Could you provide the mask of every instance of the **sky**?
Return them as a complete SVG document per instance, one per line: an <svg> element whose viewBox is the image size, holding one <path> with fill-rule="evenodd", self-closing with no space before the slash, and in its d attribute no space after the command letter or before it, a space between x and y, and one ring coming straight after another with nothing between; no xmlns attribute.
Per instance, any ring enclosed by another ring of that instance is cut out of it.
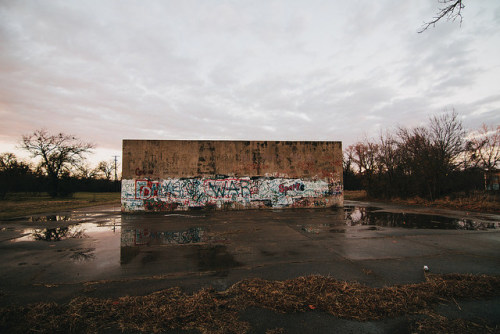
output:
<svg viewBox="0 0 500 334"><path fill-rule="evenodd" d="M403 1L399 0L307 1L282 0L218 1L211 0L89 1L48 0L44 1L0 0L0 152L13 152L22 157L27 155L18 147L22 136L42 128L52 133L64 132L96 145L90 161L111 160L115 154L121 156L122 139L307 140L342 141L344 148L366 137L377 137L381 131L426 124L430 116L454 110L458 113L466 129L477 129L484 123L490 126L500 126L500 0L464 1L463 21L442 21L422 33L418 33L424 23L435 16L440 5L436 0Z"/></svg>

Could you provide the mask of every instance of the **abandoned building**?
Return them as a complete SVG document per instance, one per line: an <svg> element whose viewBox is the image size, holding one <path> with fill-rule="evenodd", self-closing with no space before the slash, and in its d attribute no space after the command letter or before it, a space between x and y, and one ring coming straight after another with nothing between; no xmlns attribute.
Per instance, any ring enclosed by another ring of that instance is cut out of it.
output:
<svg viewBox="0 0 500 334"><path fill-rule="evenodd" d="M342 151L341 142L332 141L215 141L172 140L123 140L123 161L121 203L122 212L153 211L167 211L197 209L218 209L223 210L277 208L303 208L343 206Z"/></svg>

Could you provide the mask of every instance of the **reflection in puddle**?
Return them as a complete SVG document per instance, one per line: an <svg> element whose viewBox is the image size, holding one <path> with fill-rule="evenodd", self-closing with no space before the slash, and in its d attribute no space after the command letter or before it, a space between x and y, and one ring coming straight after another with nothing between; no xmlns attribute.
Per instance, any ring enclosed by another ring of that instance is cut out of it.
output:
<svg viewBox="0 0 500 334"><path fill-rule="evenodd" d="M28 229L24 230L25 236L12 240L16 242L25 241L47 241L52 242L59 241L70 238L76 239L87 238L89 236L85 234L85 230L77 225L72 226L68 226L52 228L38 229Z"/></svg>
<svg viewBox="0 0 500 334"><path fill-rule="evenodd" d="M31 244L48 242L51 250L57 252L57 256L53 257L53 261L62 261L67 260L81 267L86 265L97 266L100 268L111 267L115 264L119 266L118 257L120 228L119 217L113 217L104 222L84 223L79 223L63 226L53 226L49 228L33 228L18 230L23 236L9 240L13 243L18 243L27 242ZM26 249L32 249L31 246L25 245Z"/></svg>
<svg viewBox="0 0 500 334"><path fill-rule="evenodd" d="M208 237L204 228L198 227L193 227L185 230L169 231L157 231L147 228L122 228L121 233L120 264L123 265L129 264L133 259L141 253L141 246L170 245L182 245L202 243L208 241ZM156 253L145 251L146 254L141 258L141 262L143 265L155 261Z"/></svg>
<svg viewBox="0 0 500 334"><path fill-rule="evenodd" d="M121 238L121 243L122 247L125 246L152 245L159 244L183 244L198 243L206 241L204 229L199 227L195 227L182 231L152 231L148 229L122 229Z"/></svg>
<svg viewBox="0 0 500 334"><path fill-rule="evenodd" d="M95 248L80 248L76 249L70 249L71 253L72 251L73 253L70 257L73 261L78 262L83 262L96 259L95 258L95 253L94 255Z"/></svg>
<svg viewBox="0 0 500 334"><path fill-rule="evenodd" d="M71 217L68 215L48 215L46 216L33 216L29 218L29 221L32 222L39 222L58 221L67 221L71 220Z"/></svg>
<svg viewBox="0 0 500 334"><path fill-rule="evenodd" d="M334 233L346 233L346 229L344 228L333 228L329 230L329 232Z"/></svg>
<svg viewBox="0 0 500 334"><path fill-rule="evenodd" d="M140 228L133 226L123 227L121 231L120 264L122 266L130 265L143 267L147 265L156 264L161 265L163 260L171 256L175 257L174 264L181 258L190 259L185 266L189 269L190 263L195 264L199 272L215 272L215 276L222 277L227 276L230 269L241 265L228 250L226 245L221 245L220 242L226 243L227 239L224 234L235 232L210 232L206 227L194 227L178 230L162 231L160 226L156 227L161 230L154 230L151 225L147 228Z"/></svg>
<svg viewBox="0 0 500 334"><path fill-rule="evenodd" d="M231 269L240 266L250 256L245 252L251 252L255 244L263 241L279 244L283 238L279 232L289 227L314 240L339 239L362 236L379 231L388 231L387 227L433 229L478 230L499 229L499 221L492 221L448 218L443 216L384 212L381 208L347 206L343 209L322 210L249 212L241 213L216 212L202 216L194 214L174 214L154 216L123 216L116 214L80 214L69 216L51 216L33 217L30 221L40 223L1 227L4 242L32 242L15 246L20 249L33 249L33 254L38 254L39 250L46 251L52 262L65 261L77 266L75 273L85 273L90 277L104 275L104 270L115 270L119 275L138 272L172 273L177 272L208 272L220 277L227 276ZM261 256L273 257L280 252L270 247L271 251L261 249ZM18 265L25 265L30 261L23 261Z"/></svg>
<svg viewBox="0 0 500 334"><path fill-rule="evenodd" d="M217 276L224 277L228 275L228 270L232 268L237 267L242 265L241 263L235 260L232 254L228 253L226 246L222 245L217 245L208 247L200 246L197 250L196 254L187 257L196 257L197 262L199 271L215 271Z"/></svg>
<svg viewBox="0 0 500 334"><path fill-rule="evenodd" d="M118 229L119 233L119 225L114 224L104 223L99 224L91 223L83 223L71 225L48 228L30 228L22 231L22 237L16 238L10 241L14 242L37 241L44 241L55 242L67 239L80 239L94 237L98 237L100 233L112 231L114 232Z"/></svg>
<svg viewBox="0 0 500 334"><path fill-rule="evenodd" d="M332 225L333 224L310 224L306 225L302 225L300 226L302 231L304 231L308 233L317 234L328 231Z"/></svg>
<svg viewBox="0 0 500 334"><path fill-rule="evenodd" d="M365 207L345 206L345 224L348 226L371 225L387 227L420 228L418 229L445 229L468 230L480 230L495 229L499 228L499 222L479 222L467 219L459 219L433 215L406 213L399 213L380 211L377 208Z"/></svg>

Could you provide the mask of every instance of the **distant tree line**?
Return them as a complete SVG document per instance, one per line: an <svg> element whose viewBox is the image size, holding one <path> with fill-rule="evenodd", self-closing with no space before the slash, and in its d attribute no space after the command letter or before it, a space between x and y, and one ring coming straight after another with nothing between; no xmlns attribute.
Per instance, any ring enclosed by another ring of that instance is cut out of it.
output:
<svg viewBox="0 0 500 334"><path fill-rule="evenodd" d="M485 189L486 174L498 170L500 163L500 126L493 128L484 125L480 130L466 133L457 114L453 112L430 118L426 126L411 128L400 127L394 131L381 134L378 139L366 139L346 148L344 152L344 182L346 190L365 189L370 197L381 198L391 198L396 197L405 198L418 196L432 200L450 194Z"/></svg>
<svg viewBox="0 0 500 334"><path fill-rule="evenodd" d="M95 168L91 168L86 161L86 154L91 153L92 144L83 142L73 136L61 133L53 135L42 129L22 137L21 147L29 152L33 160L26 162L20 160L12 153L0 153L0 198L4 198L8 193L17 192L30 192L35 193L48 192L52 197L63 196L69 196L75 192L87 191L94 192L107 192L120 191L120 181L112 178L115 168L114 161L101 161Z"/></svg>

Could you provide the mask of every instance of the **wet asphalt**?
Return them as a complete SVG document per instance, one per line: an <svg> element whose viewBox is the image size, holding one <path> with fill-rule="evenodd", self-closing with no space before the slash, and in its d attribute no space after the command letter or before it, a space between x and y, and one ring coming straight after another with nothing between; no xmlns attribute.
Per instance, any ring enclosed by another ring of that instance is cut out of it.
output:
<svg viewBox="0 0 500 334"><path fill-rule="evenodd" d="M374 287L423 282L423 266L428 266L433 273L464 273L500 275L500 215L345 201L345 209L244 211L195 211L166 214L148 214L122 215L118 206L97 207L4 221L0 222L0 306L20 305L44 301L66 302L78 296L111 297L145 294L178 285L187 291L195 291L208 286L222 291L242 279L256 277L275 280L282 280L310 274L330 275L339 280L355 281ZM358 322L339 319L317 312L296 315L278 315L262 309L250 309L241 317L250 322L256 332L265 332L266 328L283 327L290 333L405 332L406 320L402 318L373 322ZM462 307L443 306L441 312L457 318L484 317L491 324L500 324L500 299L462 303Z"/></svg>

